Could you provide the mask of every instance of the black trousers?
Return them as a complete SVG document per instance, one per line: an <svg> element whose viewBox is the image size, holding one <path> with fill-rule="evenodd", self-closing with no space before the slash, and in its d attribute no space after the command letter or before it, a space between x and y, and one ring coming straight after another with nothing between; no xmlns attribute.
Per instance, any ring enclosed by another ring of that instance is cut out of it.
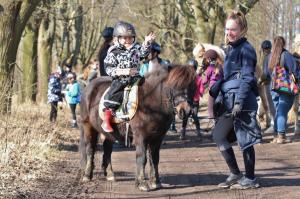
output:
<svg viewBox="0 0 300 199"><path fill-rule="evenodd" d="M55 122L57 118L57 110L58 102L51 102L50 105L51 105L50 116L50 120L51 122Z"/></svg>
<svg viewBox="0 0 300 199"><path fill-rule="evenodd" d="M213 138L222 154L229 168L232 173L236 174L240 173L233 150L230 143L231 138L230 134L232 134L233 126L233 119L232 117L220 116L213 131ZM245 176L251 180L255 178L254 172L255 170L255 151L253 146L250 146L243 151L243 155L245 170Z"/></svg>
<svg viewBox="0 0 300 199"><path fill-rule="evenodd" d="M233 130L233 119L232 117L228 117L224 115L220 117L219 117L212 132L214 142L215 142L220 150L220 151L224 151L232 147L228 139L228 135L234 133Z"/></svg>
<svg viewBox="0 0 300 199"><path fill-rule="evenodd" d="M122 103L123 101L124 91L125 87L132 85L139 80L142 80L138 83L142 85L143 79L141 76L137 75L138 76L126 76L114 78L111 84L110 88L104 97L104 107L107 108L112 109L113 111L117 110Z"/></svg>
<svg viewBox="0 0 300 199"><path fill-rule="evenodd" d="M72 115L72 119L75 120L76 120L76 105L78 104L69 104L71 111Z"/></svg>

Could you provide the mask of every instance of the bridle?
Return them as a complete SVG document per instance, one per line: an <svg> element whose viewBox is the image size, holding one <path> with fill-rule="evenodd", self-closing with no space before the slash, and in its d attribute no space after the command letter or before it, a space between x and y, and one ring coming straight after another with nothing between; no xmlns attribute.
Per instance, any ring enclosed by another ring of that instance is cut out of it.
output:
<svg viewBox="0 0 300 199"><path fill-rule="evenodd" d="M177 114L177 112L176 108L179 104L183 102L187 102L188 101L187 90L187 89L180 90L170 89L169 96L170 97L168 97L171 103L173 111L174 111L174 114Z"/></svg>

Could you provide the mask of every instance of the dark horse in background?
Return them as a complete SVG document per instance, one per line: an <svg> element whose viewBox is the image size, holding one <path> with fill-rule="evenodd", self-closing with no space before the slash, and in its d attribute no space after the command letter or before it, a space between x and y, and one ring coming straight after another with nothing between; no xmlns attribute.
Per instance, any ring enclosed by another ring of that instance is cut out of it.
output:
<svg viewBox="0 0 300 199"><path fill-rule="evenodd" d="M139 190L143 191L147 191L160 188L161 184L159 177L158 167L159 161L159 152L162 141L171 124L174 112L174 106L178 111L187 113L191 110L186 101L181 100L184 94L183 90L192 82L195 76L192 67L188 66L174 65L164 69L154 71L146 76L144 82L139 86L138 93L138 107L135 116L129 121L130 127L130 132L133 137L133 143L136 148L136 185ZM111 79L106 77L100 77L87 86L83 93L81 103L81 120L82 118L80 145L81 157L81 165L84 171L83 181L87 181L91 180L93 174L95 149L99 135L106 136L103 145L103 153L102 168L107 180L114 180L114 174L112 169L111 156L113 144L116 139L120 139L123 135L125 123L113 125L114 133L107 133L102 130L101 125L102 122L98 113L99 102L103 93L111 85ZM149 152L149 161L150 165L149 184L145 178L145 168L147 160L147 149ZM171 93L178 93L171 99Z"/></svg>

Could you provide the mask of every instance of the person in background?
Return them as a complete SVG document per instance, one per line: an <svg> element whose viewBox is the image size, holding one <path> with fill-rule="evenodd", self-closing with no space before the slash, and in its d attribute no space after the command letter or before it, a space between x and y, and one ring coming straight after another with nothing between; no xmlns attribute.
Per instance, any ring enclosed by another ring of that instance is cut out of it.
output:
<svg viewBox="0 0 300 199"><path fill-rule="evenodd" d="M104 60L107 55L107 52L109 48L113 45L113 34L114 28L112 27L105 27L105 28L102 33L102 37L104 38L104 41L101 47L100 48L98 55L99 65L100 76L108 76L105 69Z"/></svg>
<svg viewBox="0 0 300 199"><path fill-rule="evenodd" d="M80 87L76 80L76 75L74 72L70 72L67 76L68 82L66 89L64 92L66 99L70 107L72 116L71 126L72 128L76 128L78 127L77 123L76 114L76 107L79 102L80 104L80 99L81 95L80 91Z"/></svg>
<svg viewBox="0 0 300 199"><path fill-rule="evenodd" d="M139 73L141 76L145 76L145 74L155 70L158 70L164 67L165 68L167 68L168 64L168 62L159 57L159 55L161 52L161 47L158 43L154 42L151 45L150 49L150 53L147 58L141 66L139 72Z"/></svg>
<svg viewBox="0 0 300 199"><path fill-rule="evenodd" d="M215 84L215 82L222 78L223 74L222 66L217 62L218 56L217 52L214 50L211 49L204 52L203 59L202 70L205 71L205 76L203 82L203 86L208 85L208 89L209 88ZM213 118L214 117L213 110L214 98L210 96L208 98L208 114L210 118Z"/></svg>
<svg viewBox="0 0 300 199"><path fill-rule="evenodd" d="M255 157L254 144L261 143L262 137L260 127L256 119L256 115L258 107L256 99L258 93L257 88L257 84L255 76L255 71L257 60L255 50L245 37L248 29L246 18L242 12L238 11L234 11L227 16L225 27L226 32L225 39L225 43L227 46L227 52L224 63L223 71L224 76L217 95L221 95L221 100L225 110L217 119L212 134L215 141L230 171L230 174L225 181L217 186L221 188L242 189L256 188L260 186L255 176ZM240 171L231 143L235 141L238 141L239 146L242 151L245 169L245 175ZM218 84L216 83L212 88Z"/></svg>
<svg viewBox="0 0 300 199"><path fill-rule="evenodd" d="M89 84L93 79L97 78L99 66L99 62L95 59L91 62L90 63L88 67L89 67L89 72L87 80Z"/></svg>
<svg viewBox="0 0 300 199"><path fill-rule="evenodd" d="M262 71L258 81L258 87L261 98L261 104L259 107L258 113L258 117L261 118L263 114L266 114L266 126L268 129L264 132L270 132L274 133L274 129L273 127L275 114L275 110L274 105L272 100L270 84L271 82L271 77L269 73L268 75L268 61L270 57L272 45L271 41L267 40L264 40L261 44L262 56L262 60L261 65L262 69L259 69Z"/></svg>
<svg viewBox="0 0 300 199"><path fill-rule="evenodd" d="M50 74L48 82L48 91L47 95L48 99L48 104L49 102L51 106L50 115L50 121L52 122L56 122L57 116L58 102L61 102L62 100L62 87L60 81L61 76L61 72L60 70Z"/></svg>
<svg viewBox="0 0 300 199"><path fill-rule="evenodd" d="M273 91L272 89L271 93L273 102L275 109L274 126L274 130L275 134L273 140L270 142L279 144L288 143L292 141L286 137L288 114L289 110L291 109L294 102L295 96L279 92ZM285 41L283 37L279 36L274 38L270 59L268 61L268 70L264 71L270 76L271 76L273 72L275 67L282 64L280 60L283 60L283 66L287 68L288 72L296 78L296 83L298 80L298 70L296 62L294 58L290 52L285 49ZM275 84L272 81L271 84Z"/></svg>
<svg viewBox="0 0 300 199"><path fill-rule="evenodd" d="M180 138L181 140L185 139L186 132L186 128L189 116L191 115L194 121L194 122L196 129L196 134L200 140L201 136L200 123L198 118L198 114L200 97L202 97L204 92L204 86L202 82L201 76L198 74L196 74L198 63L195 59L191 59L188 61L188 65L193 66L195 74L195 78L193 82L190 85L187 90L187 101L191 107L193 109L192 110L189 115L188 115L184 118L182 122L182 126Z"/></svg>
<svg viewBox="0 0 300 199"><path fill-rule="evenodd" d="M62 73L61 77L62 83L62 90L65 90L68 83L67 75L71 72L72 72L72 65L67 62L67 60L64 60L62 63Z"/></svg>

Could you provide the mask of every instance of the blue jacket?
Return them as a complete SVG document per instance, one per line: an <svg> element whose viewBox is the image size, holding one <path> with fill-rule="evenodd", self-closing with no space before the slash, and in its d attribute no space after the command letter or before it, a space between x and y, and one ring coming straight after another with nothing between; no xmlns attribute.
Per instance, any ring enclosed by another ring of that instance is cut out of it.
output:
<svg viewBox="0 0 300 199"><path fill-rule="evenodd" d="M223 99L222 100L226 110L226 112L231 112L236 102L242 106L242 111L235 117L233 121L234 131L236 138L241 150L244 150L249 147L262 141L261 129L256 119L256 114L258 106L256 101L257 85L256 79L254 74L256 65L256 53L254 49L249 42L247 42L246 38L242 38L237 41L231 44L230 43L231 47L229 49L225 58L224 67L224 81L221 87L222 95Z"/></svg>
<svg viewBox="0 0 300 199"><path fill-rule="evenodd" d="M48 85L48 90L47 94L48 100L49 103L54 102L62 101L61 89L61 85L60 80L55 74L51 74L49 78Z"/></svg>
<svg viewBox="0 0 300 199"><path fill-rule="evenodd" d="M235 103L239 103L243 106L248 96L250 91L257 93L257 82L255 76L255 70L257 59L255 50L252 46L247 40L246 38L242 38L235 42L230 44L229 48L227 51L224 63L224 78L225 82L234 79L236 79L238 75L241 80L238 90L236 92Z"/></svg>
<svg viewBox="0 0 300 199"><path fill-rule="evenodd" d="M74 84L68 84L66 88L66 99L69 104L77 104L79 103L81 98L80 87L78 83L76 82L72 83Z"/></svg>
<svg viewBox="0 0 300 199"><path fill-rule="evenodd" d="M149 72L149 61L147 61L143 63L140 68L139 71L140 76L145 76L145 74ZM164 65L168 65L168 62L160 58L158 58L158 60L159 64Z"/></svg>

